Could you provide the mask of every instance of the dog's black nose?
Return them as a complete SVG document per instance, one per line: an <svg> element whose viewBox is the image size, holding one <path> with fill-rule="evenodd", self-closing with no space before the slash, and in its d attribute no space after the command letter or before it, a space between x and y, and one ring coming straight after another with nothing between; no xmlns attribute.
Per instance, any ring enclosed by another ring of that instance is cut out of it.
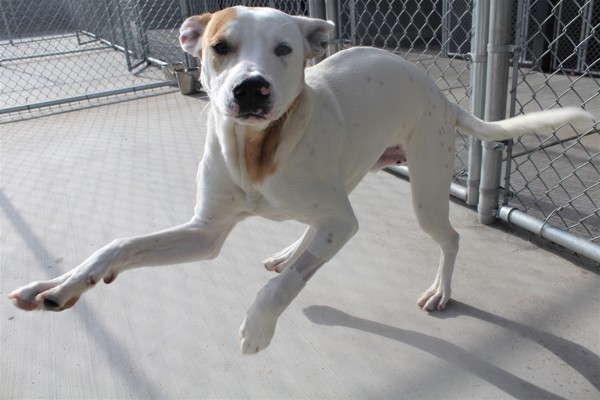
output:
<svg viewBox="0 0 600 400"><path fill-rule="evenodd" d="M233 92L234 98L240 109L239 114L243 116L245 114L254 114L258 116L264 115L268 112L268 108L270 104L270 98L271 90L269 82L262 77L258 76L246 79L233 88Z"/></svg>

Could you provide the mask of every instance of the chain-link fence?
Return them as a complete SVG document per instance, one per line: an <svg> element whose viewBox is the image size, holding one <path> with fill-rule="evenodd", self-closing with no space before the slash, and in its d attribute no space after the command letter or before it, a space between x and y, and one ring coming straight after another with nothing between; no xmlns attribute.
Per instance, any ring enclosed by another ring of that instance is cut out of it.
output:
<svg viewBox="0 0 600 400"><path fill-rule="evenodd" d="M522 49L520 55L522 63L513 73L517 78L513 83L511 105L513 114L566 106L580 106L593 113L596 117L600 116L600 1L564 0L557 2L546 0L523 0L517 23L516 44ZM514 196L509 201L522 210L554 225L600 244L600 139L597 131L576 132L568 126L547 137L529 135L518 140L512 149L509 168L510 174L510 190Z"/></svg>
<svg viewBox="0 0 600 400"><path fill-rule="evenodd" d="M9 111L22 109L38 105L52 104L60 100L101 93L112 93L127 88L143 88L163 85L165 80L159 67L173 60L181 60L183 52L178 50L176 28L181 21L181 11L178 3L158 1L99 0L0 0L1 23L0 36L0 81L2 88L0 99L0 110Z"/></svg>
<svg viewBox="0 0 600 400"><path fill-rule="evenodd" d="M520 0L506 3L512 8L512 39L516 49L509 108L511 115L555 107L580 106L600 116L600 1L550 0ZM427 71L451 100L466 108L470 107L470 87L472 20L473 0L424 1L396 0L358 2L354 0L344 0L340 2L339 36L345 45L365 45L383 47L412 61ZM566 126L547 137L529 135L517 141L507 155L505 201L548 223L574 233L595 243L600 243L600 142L597 131L577 132ZM463 185L467 179L469 140L459 134L456 149L455 180ZM473 84L486 85L484 81Z"/></svg>
<svg viewBox="0 0 600 400"><path fill-rule="evenodd" d="M14 112L59 103L65 100L83 99L87 97L120 93L124 91L147 89L173 84L171 75L162 73L161 67L184 61L189 67L197 62L181 50L178 43L178 29L184 18L190 15L216 10L242 2L236 1L166 0L0 0L0 82L1 86L0 113ZM252 5L277 7L287 12L298 14L308 14L306 0L252 1Z"/></svg>
<svg viewBox="0 0 600 400"><path fill-rule="evenodd" d="M263 0L0 0L0 115L75 98L173 84L172 78L160 71L162 67L181 61L191 67L195 62L180 50L177 39L178 28L183 19L189 15L215 11L231 5L271 6L293 14L321 16L337 21L336 48L364 45L384 48L414 62L434 79L450 100L468 109L472 107L473 90L485 84L485 78L473 82L474 56L472 48L474 37L474 0L289 0L285 1ZM511 35L514 50L512 77L505 83L512 88L507 102L510 115L555 107L580 106L600 117L600 0L506 0L512 14ZM567 126L548 137L530 135L515 142L505 158L505 201L547 223L560 227L596 244L600 244L600 173L599 160L600 142L597 131L575 132ZM455 182L463 186L469 179L470 139L458 133L456 146Z"/></svg>

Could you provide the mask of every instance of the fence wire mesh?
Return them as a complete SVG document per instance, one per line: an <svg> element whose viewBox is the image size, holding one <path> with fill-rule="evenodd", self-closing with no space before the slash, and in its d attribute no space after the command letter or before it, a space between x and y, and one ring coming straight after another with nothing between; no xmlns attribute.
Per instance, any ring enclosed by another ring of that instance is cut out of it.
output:
<svg viewBox="0 0 600 400"><path fill-rule="evenodd" d="M529 0L522 2L516 25L516 44L523 49L520 55L521 65L512 73L517 75L516 85L512 88L511 105L514 114L567 106L581 106L596 116L600 114L600 1L564 0L557 2L546 0ZM597 131L577 132L567 125L549 136L529 135L516 141L512 150L510 170L510 190L514 195L510 201L520 209L552 224L600 244L600 139Z"/></svg>
<svg viewBox="0 0 600 400"><path fill-rule="evenodd" d="M177 59L181 60L183 53L178 49L175 29L182 19L178 3L147 0L136 1L128 0L48 0L44 1L28 0L1 0L0 5L4 25L0 32L0 81L3 87L0 99L0 109L9 109L21 106L47 102L89 94L164 82L164 77L159 68L162 64Z"/></svg>
<svg viewBox="0 0 600 400"><path fill-rule="evenodd" d="M179 48L177 37L179 25L189 15L215 11L231 5L271 6L293 14L309 15L309 0L247 0L0 0L0 113L37 104L101 92L106 93L126 88L141 88L165 85L171 79L160 70L165 65L180 62L195 64ZM509 105L513 114L564 106L581 106L600 116L600 0L515 0L509 2L514 14L512 30L515 45L519 49ZM339 0L336 4L337 35L340 48L360 45L381 47L410 60L429 74L451 101L470 109L470 58L473 0ZM510 202L527 212L598 243L600 239L600 201L599 142L597 133L575 132L566 126L549 137L529 136L516 142L508 159L509 191L513 193ZM469 139L459 133L456 144L455 180L463 184L467 178Z"/></svg>

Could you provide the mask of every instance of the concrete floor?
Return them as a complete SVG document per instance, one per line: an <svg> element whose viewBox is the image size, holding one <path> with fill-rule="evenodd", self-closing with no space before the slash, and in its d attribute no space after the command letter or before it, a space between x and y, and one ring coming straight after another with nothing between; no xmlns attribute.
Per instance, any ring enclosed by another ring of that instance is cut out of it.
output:
<svg viewBox="0 0 600 400"><path fill-rule="evenodd" d="M288 245L300 235L304 227L292 222L276 223L255 218L245 221L234 231L217 260L170 267L141 269L123 274L113 285L101 285L86 294L73 309L60 313L22 312L5 299L11 290L29 281L53 277L70 269L112 238L150 232L184 222L190 217L195 195L194 177L204 144L203 99L175 93L0 125L0 296L0 399L26 398L161 399L197 398L422 399L598 399L600 394L600 279L597 272L500 228L478 226L473 210L452 203L451 218L462 238L453 287L454 298L445 312L428 314L415 307L415 300L434 278L439 252L429 238L419 230L410 206L409 184L386 173L370 174L351 196L362 228L353 240L316 275L281 318L271 347L255 356L241 356L237 342L238 327L257 292L272 275L259 265L262 259Z"/></svg>

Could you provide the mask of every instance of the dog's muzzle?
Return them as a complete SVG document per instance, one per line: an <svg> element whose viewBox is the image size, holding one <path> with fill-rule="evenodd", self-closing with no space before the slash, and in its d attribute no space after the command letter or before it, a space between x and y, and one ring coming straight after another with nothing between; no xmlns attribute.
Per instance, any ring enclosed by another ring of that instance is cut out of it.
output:
<svg viewBox="0 0 600 400"><path fill-rule="evenodd" d="M238 84L233 89L233 98L238 109L237 118L247 119L253 117L259 119L265 119L271 108L271 86L267 80L260 76L255 76L244 80Z"/></svg>

